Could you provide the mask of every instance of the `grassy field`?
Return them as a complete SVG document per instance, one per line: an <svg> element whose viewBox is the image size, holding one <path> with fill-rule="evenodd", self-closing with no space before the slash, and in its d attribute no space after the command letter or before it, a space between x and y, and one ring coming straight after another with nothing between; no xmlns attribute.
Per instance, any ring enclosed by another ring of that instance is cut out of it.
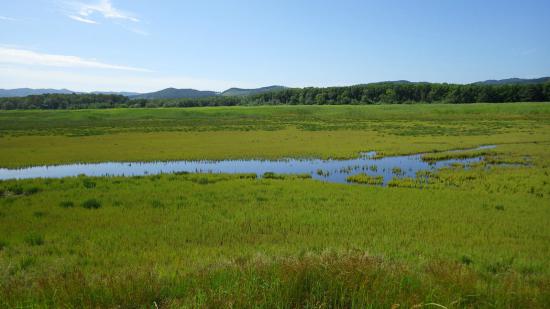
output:
<svg viewBox="0 0 550 309"><path fill-rule="evenodd" d="M491 144L550 141L550 104L538 103L516 104L426 105L340 106L303 106L235 107L174 109L138 109L55 111L0 111L0 167L82 162L199 159L306 157L355 157L358 152L374 150L387 154L407 154L427 151L474 147L481 144Z"/></svg>
<svg viewBox="0 0 550 309"><path fill-rule="evenodd" d="M258 179L253 175L180 174L139 177L81 177L0 182L0 307L36 306L43 307L311 307L419 307L546 308L550 299L550 104L539 103L516 104L266 107L183 109L0 112L0 166L8 167L75 162L257 157L268 158L291 156L352 157L360 151L375 150L384 154L411 153L437 150L442 152L426 155L424 160L483 155L486 161L467 168L458 165L415 179L396 179L387 187L325 183L293 176ZM497 143L497 148L464 153L444 152L451 149L472 147Z"/></svg>

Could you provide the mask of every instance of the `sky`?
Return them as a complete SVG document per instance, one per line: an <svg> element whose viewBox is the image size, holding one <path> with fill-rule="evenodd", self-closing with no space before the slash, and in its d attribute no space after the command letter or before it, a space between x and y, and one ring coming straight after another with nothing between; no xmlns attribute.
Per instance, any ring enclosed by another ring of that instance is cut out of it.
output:
<svg viewBox="0 0 550 309"><path fill-rule="evenodd" d="M528 78L550 76L550 1L546 0L304 0L219 0L0 0L0 88L64 88L76 91L124 91L147 92L170 87L220 91L232 87L250 88L271 85L282 85L291 87L324 86L339 86L391 80L467 83L483 80L515 77Z"/></svg>

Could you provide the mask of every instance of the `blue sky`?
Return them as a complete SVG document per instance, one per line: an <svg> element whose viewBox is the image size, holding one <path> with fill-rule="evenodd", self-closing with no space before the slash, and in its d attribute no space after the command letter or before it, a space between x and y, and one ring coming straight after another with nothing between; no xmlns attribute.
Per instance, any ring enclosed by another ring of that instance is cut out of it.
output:
<svg viewBox="0 0 550 309"><path fill-rule="evenodd" d="M151 91L169 87L221 90L230 87L255 87L276 84L296 87L342 85L401 79L416 81L469 83L480 80L514 77L532 78L550 75L550 0L347 0L333 1L279 0L275 1L99 0L0 0L0 88L32 87L37 88L67 88L73 90Z"/></svg>

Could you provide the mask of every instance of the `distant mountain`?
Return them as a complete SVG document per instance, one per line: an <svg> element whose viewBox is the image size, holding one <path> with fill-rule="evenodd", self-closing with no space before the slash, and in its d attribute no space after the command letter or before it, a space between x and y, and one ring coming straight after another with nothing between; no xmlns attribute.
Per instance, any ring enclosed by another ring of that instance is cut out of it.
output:
<svg viewBox="0 0 550 309"><path fill-rule="evenodd" d="M96 94L113 95L120 95L129 97L134 96L141 95L141 93L133 92L119 92L101 91L93 91L95 92L91 92L91 94Z"/></svg>
<svg viewBox="0 0 550 309"><path fill-rule="evenodd" d="M77 92L65 89L33 89L29 88L11 89L0 89L0 97L24 97L29 95L52 94L70 94L74 93L81 94L89 93L94 94L111 94L127 96L131 99L167 99L190 98L201 98L217 96L243 96L257 94L284 89L287 87L279 86L271 86L253 89L231 88L221 93L213 91L203 91L192 89L184 89L168 88L155 92L148 93L126 92L101 91L85 92Z"/></svg>
<svg viewBox="0 0 550 309"><path fill-rule="evenodd" d="M23 88L20 88L16 89L0 89L0 97L24 97L30 95L53 94L70 94L75 93L75 92L65 89L39 89Z"/></svg>
<svg viewBox="0 0 550 309"><path fill-rule="evenodd" d="M188 98L202 98L206 97L217 96L219 93L212 91L201 91L193 89L186 89L166 88L168 89L161 90L156 92L148 93L132 96L129 97L132 99L167 99Z"/></svg>
<svg viewBox="0 0 550 309"><path fill-rule="evenodd" d="M550 81L550 77L541 77L543 78L529 79L513 78L497 80L490 80L482 81L474 83L475 84L488 85L497 85L518 84L538 84L548 82Z"/></svg>
<svg viewBox="0 0 550 309"><path fill-rule="evenodd" d="M113 94L126 96L132 99L168 99L191 98L202 98L218 96L246 96L264 93L286 89L286 87L274 85L266 87L248 89L238 88L231 88L222 92L208 91L203 91L192 89L184 89L168 88L155 92L147 93L125 92L114 92L100 91L88 92L94 94ZM30 95L53 94L87 93L85 92L76 92L66 89L41 89L20 88L16 89L0 89L0 97L24 97ZM524 84L538 84L550 82L550 77L542 77L533 79L511 78L507 79L479 81L471 84L478 85L501 85ZM406 80L397 80L393 81L386 81L371 83L369 84L419 84L428 82L413 82Z"/></svg>
<svg viewBox="0 0 550 309"><path fill-rule="evenodd" d="M131 92L106 92L102 91L86 92L77 92L66 89L41 89L21 88L16 89L0 89L0 97L23 97L31 95L54 94L74 94L72 93L80 94L84 94L88 93L93 94L110 94L128 96L133 96L138 95L141 93Z"/></svg>
<svg viewBox="0 0 550 309"><path fill-rule="evenodd" d="M221 95L224 96L244 96L257 94L269 92L279 90L287 88L283 86L278 86L274 85L276 86L271 86L259 88L249 89L235 88L231 88L222 92Z"/></svg>
<svg viewBox="0 0 550 309"><path fill-rule="evenodd" d="M419 83L417 82L413 82L406 80L397 80L393 81L386 81L370 83L373 84L408 84Z"/></svg>

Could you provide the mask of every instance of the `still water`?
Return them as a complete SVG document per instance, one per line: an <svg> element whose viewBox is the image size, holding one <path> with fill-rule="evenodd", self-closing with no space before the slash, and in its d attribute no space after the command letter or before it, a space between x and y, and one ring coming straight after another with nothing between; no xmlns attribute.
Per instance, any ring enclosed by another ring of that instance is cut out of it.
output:
<svg viewBox="0 0 550 309"><path fill-rule="evenodd" d="M348 176L360 173L366 173L373 176L383 176L385 185L394 177L415 177L417 172L421 170L432 171L458 163L465 164L480 162L483 158L478 157L463 159L452 159L430 163L422 161L421 154L375 158L375 152L361 154L358 158L341 160L331 159L326 160L316 159L249 160L228 160L210 161L206 160L194 161L139 162L112 162L40 166L16 169L10 169L0 168L0 179L57 178L80 175L95 176L137 176L179 172L200 173L254 173L261 177L264 173L269 172L280 174L309 174L315 179L328 182L345 183ZM475 149L484 149L496 147L492 146L483 146ZM401 173L396 174L393 168L399 168Z"/></svg>

